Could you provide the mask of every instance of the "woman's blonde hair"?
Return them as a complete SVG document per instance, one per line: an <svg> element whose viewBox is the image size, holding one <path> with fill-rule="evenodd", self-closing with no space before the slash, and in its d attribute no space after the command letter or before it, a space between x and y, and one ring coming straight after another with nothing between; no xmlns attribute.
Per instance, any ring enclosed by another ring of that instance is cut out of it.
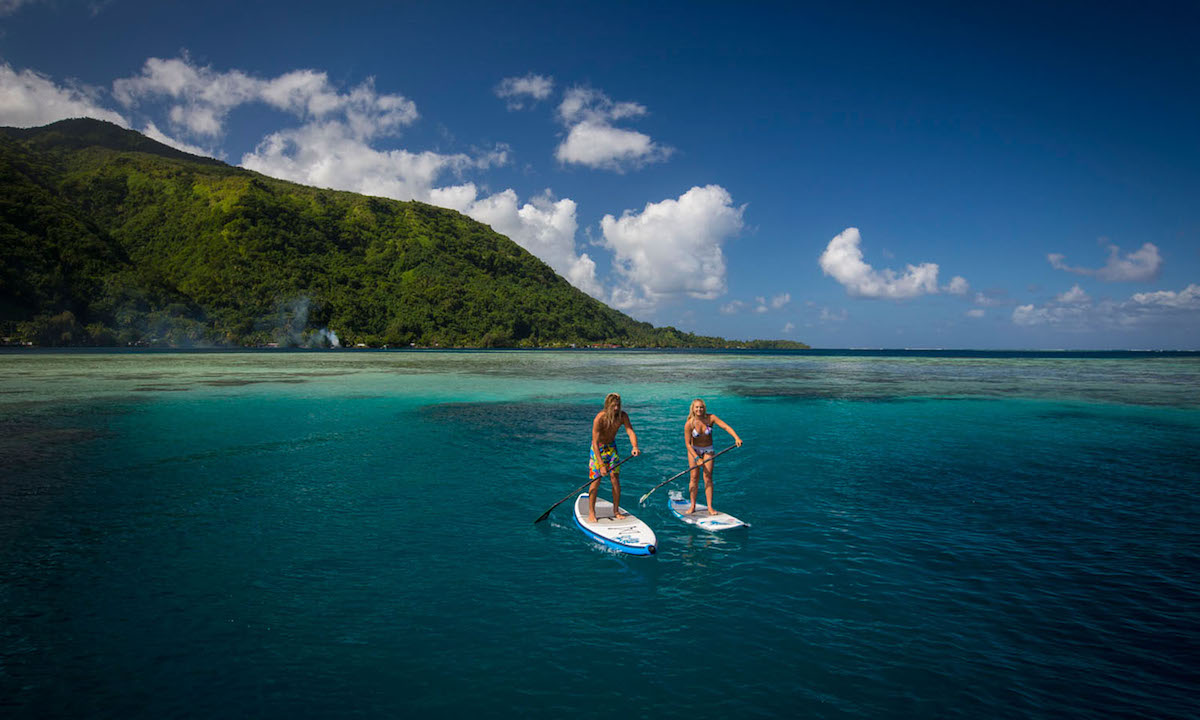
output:
<svg viewBox="0 0 1200 720"><path fill-rule="evenodd" d="M704 400L700 398L695 398L691 403L689 407L689 413L687 419L690 421L696 417L695 406L697 402L704 403Z"/></svg>

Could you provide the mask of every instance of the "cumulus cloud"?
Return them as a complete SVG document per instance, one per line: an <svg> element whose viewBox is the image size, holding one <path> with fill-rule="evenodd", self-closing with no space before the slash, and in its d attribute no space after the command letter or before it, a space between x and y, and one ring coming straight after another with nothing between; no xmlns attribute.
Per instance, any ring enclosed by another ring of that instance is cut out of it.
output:
<svg viewBox="0 0 1200 720"><path fill-rule="evenodd" d="M142 134L161 143L190 154L207 157L216 157L216 154L199 146L186 143L169 136L162 132L153 122L149 122L142 130Z"/></svg>
<svg viewBox="0 0 1200 720"><path fill-rule="evenodd" d="M456 209L507 236L547 264L576 287L600 299L604 290L597 280L595 263L586 253L576 254L575 237L577 228L576 203L569 198L555 199L549 189L524 204L519 203L517 194L511 188L477 200L475 186L469 183L463 186L434 190L433 199L439 204Z"/></svg>
<svg viewBox="0 0 1200 720"><path fill-rule="evenodd" d="M524 108L527 102L532 104L545 99L552 93L554 83L552 78L530 73L521 77L511 77L503 79L495 89L496 95L506 101L506 105L509 110L519 110Z"/></svg>
<svg viewBox="0 0 1200 720"><path fill-rule="evenodd" d="M725 261L721 245L741 230L744 207L733 207L731 195L718 184L692 188L678 198L647 204L640 214L626 210L619 219L609 214L601 220L602 244L614 252L614 268L628 286L614 301L630 307L644 301L652 304L661 299L685 296L711 300L725 292Z"/></svg>
<svg viewBox="0 0 1200 720"><path fill-rule="evenodd" d="M1194 322L1200 318L1200 285L1192 283L1180 291L1167 290L1135 294L1125 301L1106 300L1095 302L1076 286L1040 307L1034 304L1021 305L1014 309L1012 319L1015 324L1025 326L1049 326L1072 331L1084 331L1106 329L1131 329L1158 322L1178 322L1185 319Z"/></svg>
<svg viewBox="0 0 1200 720"><path fill-rule="evenodd" d="M796 326L791 322L787 322L782 329L783 334L789 334L793 332Z"/></svg>
<svg viewBox="0 0 1200 720"><path fill-rule="evenodd" d="M1084 329L1091 312L1091 305L1073 304L1061 304L1049 303L1044 306L1038 307L1032 304L1021 305L1015 308L1012 315L1013 324L1026 326L1041 325L1073 326L1077 329Z"/></svg>
<svg viewBox="0 0 1200 720"><path fill-rule="evenodd" d="M984 292L977 292L973 299L973 303L985 307L991 307L1005 305L1010 303L1006 290L994 289Z"/></svg>
<svg viewBox="0 0 1200 720"><path fill-rule="evenodd" d="M1096 269L1069 266L1064 262L1065 255L1057 253L1048 254L1047 258L1053 268L1077 274L1097 277L1102 280L1113 282L1126 281L1132 282L1152 280L1158 276L1162 263L1162 259L1156 246L1152 243L1147 242L1137 251L1121 256L1119 247L1114 244L1108 244L1109 256L1104 267Z"/></svg>
<svg viewBox="0 0 1200 720"><path fill-rule="evenodd" d="M1131 301L1141 307L1151 308L1153 307L1186 310L1200 310L1200 285L1190 284L1183 290L1178 292L1172 291L1160 291L1148 293L1137 293L1132 296Z"/></svg>
<svg viewBox="0 0 1200 720"><path fill-rule="evenodd" d="M558 109L559 117L563 123L569 125L579 122L609 123L623 119L643 116L647 114L647 110L642 104L631 102L614 102L606 94L590 88L574 87L567 91Z"/></svg>
<svg viewBox="0 0 1200 720"><path fill-rule="evenodd" d="M195 66L186 55L177 59L148 58L140 75L113 81L113 94L124 106L132 108L147 100L167 99L172 103L168 115L173 125L193 135L213 137L221 133L228 115L234 108L251 103L260 103L308 121L321 122L335 119L343 124L356 136L364 139L391 133L414 122L418 116L415 104L401 95L376 93L372 77L347 92L339 92L329 81L326 73L308 69L297 70L269 79L255 77L238 70L221 72L209 67Z"/></svg>
<svg viewBox="0 0 1200 720"><path fill-rule="evenodd" d="M15 127L35 127L70 118L86 117L109 121L128 128L130 123L121 115L102 106L99 99L100 91L86 86L61 87L46 76L31 70L15 71L8 63L0 64L0 125Z"/></svg>
<svg viewBox="0 0 1200 720"><path fill-rule="evenodd" d="M720 311L722 314L731 315L742 311L747 305L746 303L740 300L734 300L721 306Z"/></svg>
<svg viewBox="0 0 1200 720"><path fill-rule="evenodd" d="M966 312L966 316L973 318L981 318L985 316L985 310L977 308L971 309Z"/></svg>
<svg viewBox="0 0 1200 720"><path fill-rule="evenodd" d="M621 171L626 167L647 162L656 155L656 147L649 136L639 132L616 128L603 124L583 122L571 128L566 139L556 148L556 157L560 162L580 164L591 167Z"/></svg>
<svg viewBox="0 0 1200 720"><path fill-rule="evenodd" d="M275 177L314 186L338 189L402 200L432 201L432 192L439 177L446 173L480 166L480 161L463 154L441 154L429 151L415 153L402 149L377 151L346 123L336 122L312 123L296 128L277 131L264 138L253 151L243 156L241 163L243 167Z"/></svg>
<svg viewBox="0 0 1200 720"><path fill-rule="evenodd" d="M890 269L876 270L863 261L859 229L850 227L831 240L819 259L819 263L825 274L831 276L845 287L850 295L869 298L905 299L938 292L937 278L940 267L935 263L923 263L919 265L907 265L905 272L901 275ZM956 291L966 292L967 282L960 277L956 277L949 286Z"/></svg>
<svg viewBox="0 0 1200 720"><path fill-rule="evenodd" d="M644 106L631 102L614 102L604 94L593 89L576 87L568 90L558 108L558 118L568 129L567 136L556 149L555 156L561 162L620 172L664 159L670 155L671 149L654 142L648 135L632 130L615 127L613 123L625 119L643 116L647 112Z"/></svg>
<svg viewBox="0 0 1200 720"><path fill-rule="evenodd" d="M954 295L965 296L969 291L969 284L962 276L954 276L948 286L942 289L946 292Z"/></svg>
<svg viewBox="0 0 1200 720"><path fill-rule="evenodd" d="M1069 290L1057 296L1056 301L1062 304L1083 304L1091 302L1091 297L1076 284Z"/></svg>

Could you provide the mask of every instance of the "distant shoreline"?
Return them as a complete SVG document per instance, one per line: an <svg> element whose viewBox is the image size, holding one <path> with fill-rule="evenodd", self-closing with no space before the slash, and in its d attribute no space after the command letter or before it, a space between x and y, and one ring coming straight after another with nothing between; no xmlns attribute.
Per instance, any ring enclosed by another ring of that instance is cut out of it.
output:
<svg viewBox="0 0 1200 720"><path fill-rule="evenodd" d="M86 347L18 346L0 346L0 355L37 354L53 355L150 354L261 354L318 353L322 354L367 353L502 353L525 352L584 353L607 352L631 353L783 355L826 357L897 357L963 359L1024 359L1047 358L1070 359L1178 358L1200 357L1200 350L1150 350L1146 349L1096 350L996 350L974 349L864 348L811 348L805 349L676 347L672 348L637 347L455 348L431 347L360 348L187 347Z"/></svg>

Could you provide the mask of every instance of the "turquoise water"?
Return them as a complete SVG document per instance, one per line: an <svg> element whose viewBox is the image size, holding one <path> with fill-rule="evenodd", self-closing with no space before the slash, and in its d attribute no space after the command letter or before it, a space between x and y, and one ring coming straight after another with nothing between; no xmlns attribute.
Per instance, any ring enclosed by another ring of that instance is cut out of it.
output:
<svg viewBox="0 0 1200 720"><path fill-rule="evenodd" d="M615 352L268 352L259 353L0 353L0 715L19 717L507 717L526 709L582 717L1197 717L1200 648L1200 355L760 354ZM657 530L659 555L643 559L608 553L574 528L566 502L540 525L531 521L585 479L590 421L608 391L622 392L645 454L623 466L624 503ZM638 509L637 496L685 467L681 427L691 398L701 397L747 441L718 460L716 505L752 524L751 529L712 536L670 517L666 486Z"/></svg>

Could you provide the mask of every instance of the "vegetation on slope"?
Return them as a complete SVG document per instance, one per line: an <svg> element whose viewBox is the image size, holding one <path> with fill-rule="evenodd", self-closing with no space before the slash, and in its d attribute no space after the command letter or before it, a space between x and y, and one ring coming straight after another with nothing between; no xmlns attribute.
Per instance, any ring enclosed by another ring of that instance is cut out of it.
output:
<svg viewBox="0 0 1200 720"><path fill-rule="evenodd" d="M602 344L653 347L724 347L738 344L638 322L580 292L511 240L456 212L432 206L299 186L181 152L111 124L93 120L69 120L33 130L0 129L0 334L43 345L322 345L337 337L344 345L520 347Z"/></svg>

